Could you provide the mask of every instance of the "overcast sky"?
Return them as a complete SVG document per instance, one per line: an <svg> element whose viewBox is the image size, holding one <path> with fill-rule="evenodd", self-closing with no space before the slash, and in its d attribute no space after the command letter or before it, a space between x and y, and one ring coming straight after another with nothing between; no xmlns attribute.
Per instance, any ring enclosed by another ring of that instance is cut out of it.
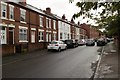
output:
<svg viewBox="0 0 120 80"><path fill-rule="evenodd" d="M80 12L79 11L80 9L76 6L75 5L76 2L79 1L80 0L74 0L75 2L71 3L69 3L69 0L27 0L27 3L32 5L43 10L44 10L48 7L52 8L51 9L51 12L54 14L56 14L61 17L62 17L63 14L65 14L67 20L68 18L68 21L70 21L74 13ZM82 16L81 18L75 19L76 24L79 20L80 22L81 23L86 23L88 19L82 19ZM94 26L94 21L90 21L89 24L93 24Z"/></svg>

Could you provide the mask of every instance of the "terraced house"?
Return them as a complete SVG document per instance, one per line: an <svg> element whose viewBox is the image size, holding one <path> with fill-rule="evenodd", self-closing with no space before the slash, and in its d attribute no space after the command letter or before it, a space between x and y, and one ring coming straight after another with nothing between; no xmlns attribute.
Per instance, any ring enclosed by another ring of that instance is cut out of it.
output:
<svg viewBox="0 0 120 80"><path fill-rule="evenodd" d="M87 36L86 33L87 32L81 33L81 28L82 27L78 24L74 24L76 23L73 20L69 21L68 22L64 14L62 17L62 18L52 13L50 8L49 7L44 10L39 9L33 6L26 3L26 0L22 1L24 2L19 2L19 0L14 2L12 1L4 2L4 0L2 1L0 1L0 9L1 7L0 14L1 18L0 27L0 42L2 45L2 47L0 47L2 51L2 55L9 55L17 53L28 52L42 49L46 48L47 44L53 40L57 40L74 39L81 39L81 35L82 33L82 36Z"/></svg>

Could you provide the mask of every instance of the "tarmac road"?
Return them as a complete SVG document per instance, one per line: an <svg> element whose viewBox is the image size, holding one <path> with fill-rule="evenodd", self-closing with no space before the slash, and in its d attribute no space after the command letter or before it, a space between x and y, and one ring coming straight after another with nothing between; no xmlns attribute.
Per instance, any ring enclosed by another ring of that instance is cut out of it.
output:
<svg viewBox="0 0 120 80"><path fill-rule="evenodd" d="M45 55L33 57L33 58L26 59L5 65L2 66L2 72L3 78L89 78L91 77L93 72L92 73L91 66L91 62L95 61L97 58L98 54L97 50L100 48L96 46L90 47L92 46L78 46L80 47L65 50L60 52L47 52L47 50L44 51ZM42 53L41 51L38 53ZM31 53L36 55L35 53Z"/></svg>

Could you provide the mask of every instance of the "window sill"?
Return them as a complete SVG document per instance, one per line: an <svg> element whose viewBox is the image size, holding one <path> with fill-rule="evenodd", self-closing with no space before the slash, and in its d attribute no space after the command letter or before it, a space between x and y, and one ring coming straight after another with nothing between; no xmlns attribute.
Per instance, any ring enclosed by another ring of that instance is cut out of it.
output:
<svg viewBox="0 0 120 80"><path fill-rule="evenodd" d="M19 22L22 23L26 24L26 22L22 21Z"/></svg>
<svg viewBox="0 0 120 80"><path fill-rule="evenodd" d="M16 21L13 19L8 19L11 21Z"/></svg>
<svg viewBox="0 0 120 80"><path fill-rule="evenodd" d="M23 40L18 41L21 42L27 42L29 41Z"/></svg>
<svg viewBox="0 0 120 80"><path fill-rule="evenodd" d="M43 26L41 25L39 26L43 28Z"/></svg>
<svg viewBox="0 0 120 80"><path fill-rule="evenodd" d="M8 20L6 17L1 17L1 19Z"/></svg>
<svg viewBox="0 0 120 80"><path fill-rule="evenodd" d="M30 42L33 44L35 44L35 42Z"/></svg>
<svg viewBox="0 0 120 80"><path fill-rule="evenodd" d="M44 40L39 40L39 42L44 42Z"/></svg>

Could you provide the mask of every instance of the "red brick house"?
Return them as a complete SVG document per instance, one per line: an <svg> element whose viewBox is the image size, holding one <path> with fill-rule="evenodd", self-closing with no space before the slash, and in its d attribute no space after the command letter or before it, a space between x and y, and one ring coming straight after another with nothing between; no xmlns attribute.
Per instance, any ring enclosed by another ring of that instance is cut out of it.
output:
<svg viewBox="0 0 120 80"><path fill-rule="evenodd" d="M99 38L99 31L95 28L90 25L88 25L84 23L85 24L81 24L81 28L85 29L86 30L86 34L88 37L89 38L93 38L94 39Z"/></svg>
<svg viewBox="0 0 120 80"><path fill-rule="evenodd" d="M57 24L57 20L53 15L47 14L41 10L34 7L30 5L26 4L26 2L17 3L13 2L5 2L1 1L1 12L0 10L1 19L2 21L0 22L1 28L1 32L0 30L1 36L0 35L1 40L2 41L0 41L2 45L2 52L3 56L6 55L8 55L16 53L27 52L45 48L47 43L55 39L56 41L57 39L57 35L58 31ZM46 11L47 13L47 8Z"/></svg>
<svg viewBox="0 0 120 80"><path fill-rule="evenodd" d="M61 40L61 33L63 33L62 38L65 39L86 39L88 35L88 38L97 37L98 35L96 29L90 28L90 26L85 24L79 25L81 24L75 24L75 23L72 18L71 21L67 21L67 19L63 15L62 18L59 17L54 14L51 13L51 9L50 8L46 8L44 11L33 6L28 4L26 4L26 0L21 1L23 2L14 1L16 2L8 2L0 1L0 9L1 7L0 14L1 18L0 27L0 42L2 45L0 48L1 51L3 56L5 55L9 55L17 53L28 52L29 52L46 48L47 44L53 40ZM93 31L92 32L92 33L89 32Z"/></svg>

